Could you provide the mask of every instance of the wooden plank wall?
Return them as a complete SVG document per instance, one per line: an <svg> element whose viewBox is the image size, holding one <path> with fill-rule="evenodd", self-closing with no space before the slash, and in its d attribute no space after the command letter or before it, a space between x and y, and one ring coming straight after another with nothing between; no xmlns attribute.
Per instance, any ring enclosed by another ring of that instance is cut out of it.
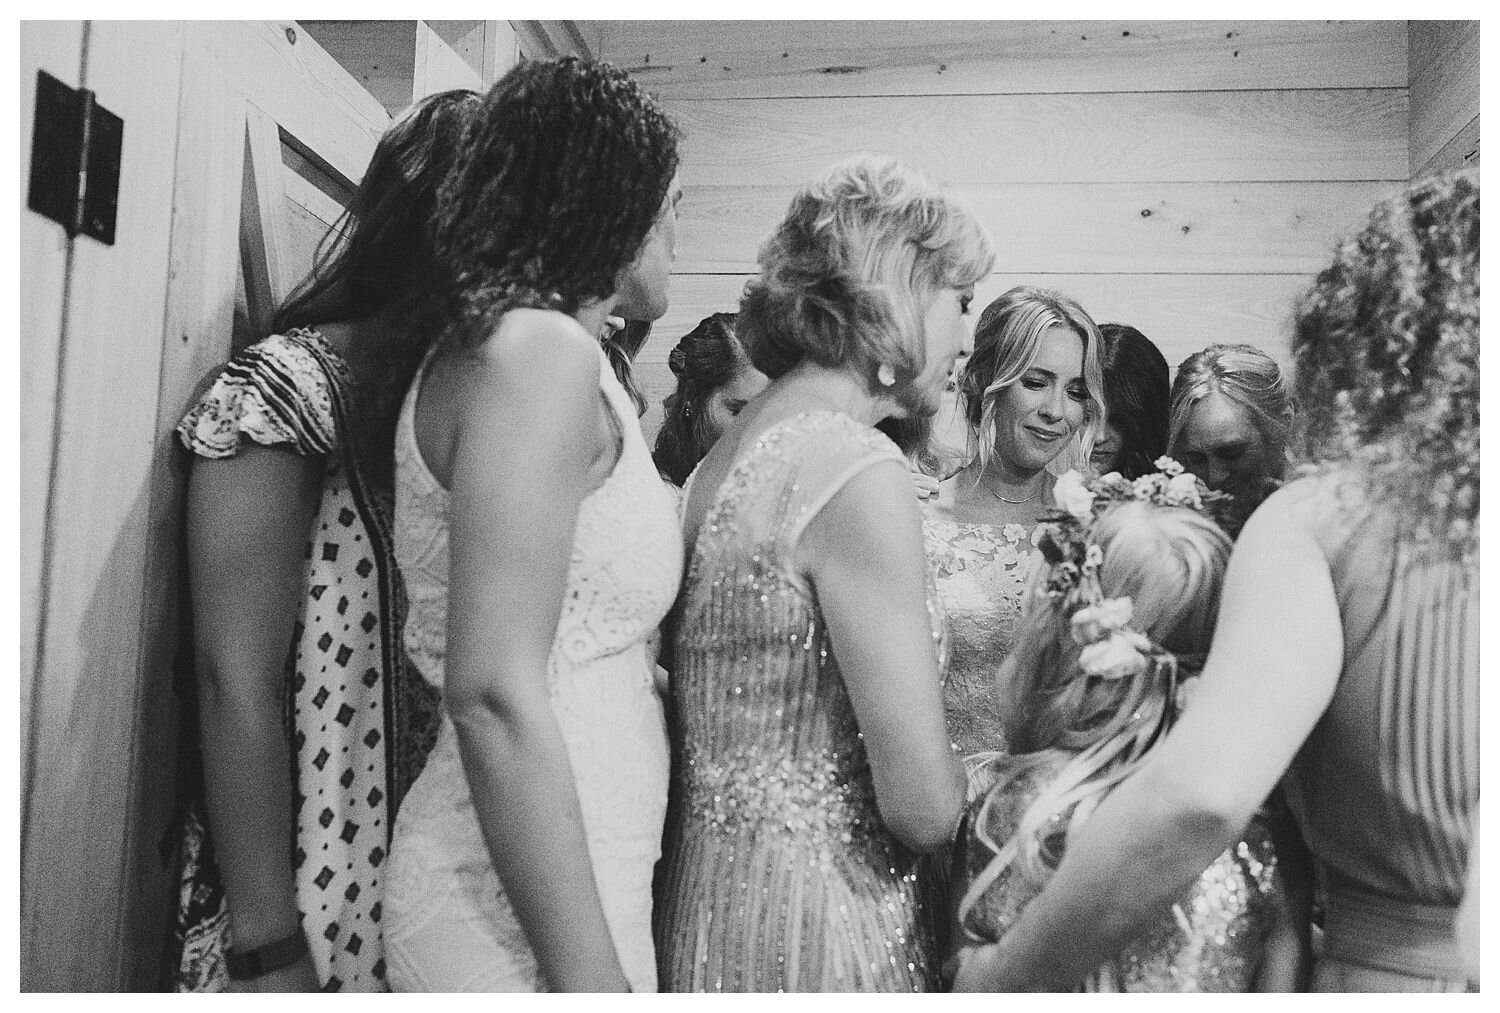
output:
<svg viewBox="0 0 1500 1013"><path fill-rule="evenodd" d="M639 363L654 406L645 423L652 431L671 378L664 360L675 341L709 311L733 309L754 266L757 243L777 222L792 192L836 160L863 150L890 153L951 182L991 228L1000 251L994 274L977 292L980 306L1016 283L1042 284L1075 295L1098 320L1132 323L1157 342L1172 365L1212 341L1249 341L1286 360L1290 301L1374 201L1408 178L1406 22L691 22L580 22L602 58L629 69L664 100L685 131L682 216L672 310L656 327Z"/></svg>
<svg viewBox="0 0 1500 1013"><path fill-rule="evenodd" d="M1480 68L1480 23L1476 21L1409 21L1409 69L1410 91L1409 169L1413 177L1479 163Z"/></svg>

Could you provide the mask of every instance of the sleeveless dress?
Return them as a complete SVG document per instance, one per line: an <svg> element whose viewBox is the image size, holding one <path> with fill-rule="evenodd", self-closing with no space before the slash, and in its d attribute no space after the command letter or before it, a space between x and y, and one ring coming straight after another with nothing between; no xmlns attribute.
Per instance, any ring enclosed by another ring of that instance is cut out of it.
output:
<svg viewBox="0 0 1500 1013"><path fill-rule="evenodd" d="M1014 645L1025 589L1039 557L1032 542L1041 528L1014 524L998 525L956 522L937 516L928 500L923 509L924 546L934 573L936 591L948 623L951 655L944 688L945 719L954 745L964 756L1006 748L996 689L999 666Z"/></svg>
<svg viewBox="0 0 1500 1013"><path fill-rule="evenodd" d="M888 438L842 414L821 411L796 415L769 428L729 473L702 521L685 582L675 640L673 798L656 919L656 934L663 985L671 991L924 991L934 984L932 912L917 881L917 860L882 827L865 749L813 588L794 570L795 548L808 523L851 478L881 461L907 465ZM941 615L929 596L935 651L942 656Z"/></svg>
<svg viewBox="0 0 1500 1013"><path fill-rule="evenodd" d="M390 548L390 503L368 484L344 435L352 379L347 366L316 330L301 328L253 344L235 356L177 426L177 435L191 453L209 459L229 459L250 442L324 460L324 476L316 515L308 536L303 597L287 660L288 735L293 749L296 841L292 855L298 907L318 977L328 991L385 990L386 965L380 924L386 859L394 813L423 764L436 732L440 702L436 692L410 670L399 641L405 594ZM179 818L183 867L174 927L171 988L178 991L218 991L227 986L228 915L211 839L201 815L201 799L194 797ZM193 751L182 764L189 797L202 794L195 704L186 704L184 742Z"/></svg>
<svg viewBox="0 0 1500 1013"><path fill-rule="evenodd" d="M1256 816L1231 848L1225 850L1158 922L1082 983L1083 990L1111 992L1250 992L1278 911L1275 851L1269 828ZM982 829L989 841L1002 848L1013 836L1026 810L1071 756L1055 749L1042 754L1004 758L992 769L999 779L989 793L973 804L960 839L955 902L997 854L979 836ZM962 927L971 937L994 942L1009 930L1044 884L1025 882L1008 867L985 891L968 912ZM1054 816L1059 861L1066 817ZM986 811L983 799L995 795Z"/></svg>
<svg viewBox="0 0 1500 1013"><path fill-rule="evenodd" d="M1453 920L1464 892L1473 814L1478 807L1480 738L1479 566L1445 558L1421 558L1396 535L1394 511L1382 509L1334 517L1318 536L1328 558L1343 625L1344 663L1332 701L1297 755L1284 781L1288 803L1315 860L1325 891L1324 946L1314 968L1313 989L1323 991L1464 991L1467 985L1454 938Z"/></svg>
<svg viewBox="0 0 1500 1013"><path fill-rule="evenodd" d="M600 386L624 436L622 453L608 480L581 501L563 607L546 670L551 704L571 763L591 860L609 930L632 990L656 991L656 966L651 934L651 886L666 810L668 751L662 703L653 684L654 663L646 643L675 599L682 566L682 545L674 506L650 459L632 405L600 351ZM397 821L389 874L386 926L392 986L400 991L542 991L547 986L493 866L477 819L452 722L444 715L436 744ZM421 373L406 399L398 424L396 550L409 584L412 605L405 635L409 652L422 674L440 688L444 677L448 568L449 496L426 468L414 439L413 414Z"/></svg>

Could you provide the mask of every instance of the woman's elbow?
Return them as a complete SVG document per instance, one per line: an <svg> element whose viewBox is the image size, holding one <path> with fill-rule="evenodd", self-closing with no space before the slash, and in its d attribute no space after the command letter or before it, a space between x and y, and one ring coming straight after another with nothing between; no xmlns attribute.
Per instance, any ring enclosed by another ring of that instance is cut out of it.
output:
<svg viewBox="0 0 1500 1013"><path fill-rule="evenodd" d="M965 781L961 770L955 766L954 774L939 790L930 790L919 797L914 791L908 798L878 799L881 820L888 831L905 847L917 853L929 853L942 848L951 841L965 804Z"/></svg>
<svg viewBox="0 0 1500 1013"><path fill-rule="evenodd" d="M1148 796L1153 799L1172 839L1222 847L1224 842L1241 832L1259 805L1259 800L1248 799L1242 791L1231 785L1218 785L1203 777L1198 770L1161 770L1153 780Z"/></svg>

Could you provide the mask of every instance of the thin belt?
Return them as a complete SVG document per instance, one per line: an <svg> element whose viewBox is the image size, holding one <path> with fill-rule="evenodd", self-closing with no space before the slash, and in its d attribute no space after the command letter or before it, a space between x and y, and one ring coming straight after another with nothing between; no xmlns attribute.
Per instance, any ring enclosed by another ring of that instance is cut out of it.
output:
<svg viewBox="0 0 1500 1013"><path fill-rule="evenodd" d="M1398 900L1344 884L1331 884L1326 900L1324 950L1326 956L1356 964L1416 976L1426 976L1464 981L1464 975L1454 935L1455 907Z"/></svg>

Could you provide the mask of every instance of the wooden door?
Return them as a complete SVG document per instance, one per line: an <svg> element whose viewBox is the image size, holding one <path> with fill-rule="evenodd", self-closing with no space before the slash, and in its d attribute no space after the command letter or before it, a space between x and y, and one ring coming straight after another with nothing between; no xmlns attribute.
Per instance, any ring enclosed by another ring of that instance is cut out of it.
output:
<svg viewBox="0 0 1500 1013"><path fill-rule="evenodd" d="M98 103L125 121L115 244L66 236L61 226L27 209L22 194L21 567L22 778L21 987L25 990L151 989L158 986L172 890L168 829L175 804L176 708L171 676L178 653L182 495L187 465L171 430L204 381L230 353L238 300L252 321L261 318L310 263L312 250L360 176L389 115L293 23L50 22L22 24L22 160L28 165L37 70L94 92Z"/></svg>

